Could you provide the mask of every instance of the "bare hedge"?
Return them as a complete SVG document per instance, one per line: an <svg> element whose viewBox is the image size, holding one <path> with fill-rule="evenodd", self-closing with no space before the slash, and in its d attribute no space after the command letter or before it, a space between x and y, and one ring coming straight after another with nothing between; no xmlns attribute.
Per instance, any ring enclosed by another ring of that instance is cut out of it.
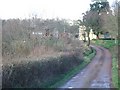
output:
<svg viewBox="0 0 120 90"><path fill-rule="evenodd" d="M28 88L33 87L37 88L40 87L46 87L52 84L54 84L54 83L57 79L59 77L66 73L76 66L81 65L79 64L83 62L83 58L79 56L79 52L76 52L76 53L68 55L64 55L60 57L56 58L50 58L47 60L42 60L38 61L30 62L23 64L18 64L20 65L13 64L5 66L3 66L3 77L2 79L3 83L2 81L3 88L10 87L30 87Z"/></svg>

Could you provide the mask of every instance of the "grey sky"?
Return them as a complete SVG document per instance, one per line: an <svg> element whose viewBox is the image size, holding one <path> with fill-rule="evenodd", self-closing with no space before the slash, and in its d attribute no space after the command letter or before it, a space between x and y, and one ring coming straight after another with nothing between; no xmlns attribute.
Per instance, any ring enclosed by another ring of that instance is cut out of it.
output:
<svg viewBox="0 0 120 90"><path fill-rule="evenodd" d="M0 0L1 5L0 6L0 17L1 19L16 18L28 18L35 14L39 15L38 16L38 17L45 18L55 18L60 17L58 18L73 19L71 20L76 19L78 19L82 17L82 13L89 9L89 5L91 1L92 0ZM115 0L108 0L110 3L110 4Z"/></svg>

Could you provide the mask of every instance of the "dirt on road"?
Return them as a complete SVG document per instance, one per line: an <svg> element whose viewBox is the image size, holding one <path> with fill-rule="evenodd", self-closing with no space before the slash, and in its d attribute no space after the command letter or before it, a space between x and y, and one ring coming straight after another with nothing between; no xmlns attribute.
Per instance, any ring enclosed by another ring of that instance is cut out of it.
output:
<svg viewBox="0 0 120 90"><path fill-rule="evenodd" d="M63 90L65 88L72 88L70 89L75 88L112 88L112 74L111 76L112 72L112 60L111 53L106 49L102 47L98 46L90 46L96 50L96 54L95 56L89 65L76 75L64 85L59 88Z"/></svg>

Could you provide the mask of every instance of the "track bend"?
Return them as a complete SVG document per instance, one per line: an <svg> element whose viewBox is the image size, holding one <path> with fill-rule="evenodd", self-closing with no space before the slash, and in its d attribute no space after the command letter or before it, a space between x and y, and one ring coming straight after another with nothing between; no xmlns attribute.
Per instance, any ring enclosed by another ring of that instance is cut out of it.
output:
<svg viewBox="0 0 120 90"><path fill-rule="evenodd" d="M69 80L66 84L60 87L60 89L71 88L69 89L76 88L111 88L112 86L112 82L111 84L112 80L111 78L112 74L111 76L112 71L111 73L112 67L112 58L110 52L106 49L102 47L98 46L92 46L92 45L90 46L96 50L96 54L92 61L80 72Z"/></svg>

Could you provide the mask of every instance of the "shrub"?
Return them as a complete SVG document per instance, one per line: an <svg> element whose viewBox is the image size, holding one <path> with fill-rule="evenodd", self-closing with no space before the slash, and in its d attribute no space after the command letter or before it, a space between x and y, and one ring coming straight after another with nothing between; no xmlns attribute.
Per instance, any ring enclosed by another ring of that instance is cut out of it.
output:
<svg viewBox="0 0 120 90"><path fill-rule="evenodd" d="M3 88L8 87L46 87L52 84L57 80L57 78L71 70L73 68L79 65L80 65L80 62L81 64L83 60L82 59L82 55L80 58L78 55L79 53L78 52L70 55L64 55L58 58L50 58L45 60L41 60L32 62L31 60L31 62L19 64L20 65L15 64L4 66L3 67ZM48 84L49 82L49 85Z"/></svg>
<svg viewBox="0 0 120 90"><path fill-rule="evenodd" d="M12 49L17 57L18 55L22 56L26 56L29 55L31 50L32 50L34 43L30 41L25 40L27 41L20 40L16 41L15 41L15 39L12 43L11 41L11 45Z"/></svg>
<svg viewBox="0 0 120 90"><path fill-rule="evenodd" d="M2 43L2 56L6 56L8 54L12 54L13 52L12 48L10 44L11 43L3 42Z"/></svg>

